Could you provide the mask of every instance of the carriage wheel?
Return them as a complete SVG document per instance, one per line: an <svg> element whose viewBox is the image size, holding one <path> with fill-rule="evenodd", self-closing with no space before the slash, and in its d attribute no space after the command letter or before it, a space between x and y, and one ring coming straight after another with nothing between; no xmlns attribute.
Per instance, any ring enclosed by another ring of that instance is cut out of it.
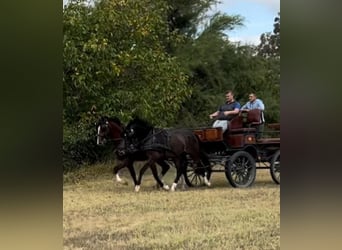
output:
<svg viewBox="0 0 342 250"><path fill-rule="evenodd" d="M270 168L270 173L273 180L276 184L280 184L280 150L277 150L273 157L272 158Z"/></svg>
<svg viewBox="0 0 342 250"><path fill-rule="evenodd" d="M186 164L186 170L184 176L185 183L189 186L187 187L196 187L203 186L204 184L204 179L203 175L204 169L205 167L201 160L200 162L200 166L199 168L194 166L193 162L191 161ZM208 180L209 180L210 176L207 176Z"/></svg>
<svg viewBox="0 0 342 250"><path fill-rule="evenodd" d="M238 151L232 155L226 163L225 168L225 173L227 178L229 182L233 187L237 187L241 188L248 187L253 184L254 181L256 176L256 164L254 159L248 152L242 151Z"/></svg>

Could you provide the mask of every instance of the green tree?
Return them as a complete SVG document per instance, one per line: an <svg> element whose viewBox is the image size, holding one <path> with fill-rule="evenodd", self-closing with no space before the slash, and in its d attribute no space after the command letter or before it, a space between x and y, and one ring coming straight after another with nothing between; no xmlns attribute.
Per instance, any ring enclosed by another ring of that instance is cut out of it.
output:
<svg viewBox="0 0 342 250"><path fill-rule="evenodd" d="M176 59L165 53L165 48L162 42L166 38L175 41L179 38L174 34L170 33L165 18L167 11L167 5L162 1L147 0L137 1L132 0L112 1L96 1L94 6L86 5L84 1L72 1L63 11L63 42L64 46L63 57L64 117L67 124L77 123L95 105L97 109L106 114L120 116L125 122L134 114L138 114L154 122L164 126L171 124L182 103L190 94L191 90L186 83L187 78L177 63ZM159 120L162 115L165 120Z"/></svg>
<svg viewBox="0 0 342 250"><path fill-rule="evenodd" d="M234 48L229 42L225 31L231 30L242 25L242 18L239 16L230 16L219 13L215 13L206 22L202 21L202 30L190 38L187 43L177 47L176 54L182 67L189 76L189 85L193 88L193 92L190 98L185 102L179 115L179 121L180 125L191 126L208 125L208 114L213 107L216 107L217 94L224 89L226 85L227 75L224 69L226 66L222 61L224 55L224 51L228 48ZM230 51L234 54L234 50Z"/></svg>
<svg viewBox="0 0 342 250"><path fill-rule="evenodd" d="M266 90L271 93L267 97L269 103L268 108L266 114L268 119L272 121L279 121L280 117L280 14L279 12L276 18L275 16L273 27L273 32L263 33L260 38L260 43L257 48L259 56L263 57L265 60L265 69L267 69L266 79L270 87Z"/></svg>
<svg viewBox="0 0 342 250"><path fill-rule="evenodd" d="M274 18L273 32L268 32L264 33L260 36L260 40L261 42L258 47L258 54L262 56L267 57L280 58L280 13L278 13L278 16Z"/></svg>

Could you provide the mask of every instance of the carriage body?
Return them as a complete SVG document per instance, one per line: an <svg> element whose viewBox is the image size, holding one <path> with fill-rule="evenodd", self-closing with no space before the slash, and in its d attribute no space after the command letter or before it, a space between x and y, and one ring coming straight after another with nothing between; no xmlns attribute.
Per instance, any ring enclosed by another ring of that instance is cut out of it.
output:
<svg viewBox="0 0 342 250"><path fill-rule="evenodd" d="M261 133L258 129L260 125L260 110L252 110L248 112L242 112L231 120L228 130L223 133L221 128L213 128L205 127L192 130L199 138L202 143L202 148L208 156L212 168L212 172L225 172L227 178L230 184L234 187L247 187L252 185L255 179L256 173L256 169L270 169L270 173L272 178L275 183L280 184L280 124L267 124L267 130ZM189 175L193 176L192 170L188 168Z"/></svg>

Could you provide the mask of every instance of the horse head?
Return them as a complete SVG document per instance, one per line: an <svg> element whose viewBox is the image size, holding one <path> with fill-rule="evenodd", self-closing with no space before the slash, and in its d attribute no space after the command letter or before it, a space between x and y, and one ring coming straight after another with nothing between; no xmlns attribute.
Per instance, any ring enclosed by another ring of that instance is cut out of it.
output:
<svg viewBox="0 0 342 250"><path fill-rule="evenodd" d="M136 117L128 123L124 131L124 135L126 139L131 140L135 139L136 140L140 141L147 137L150 132L153 128L153 127L151 124L144 120L138 117Z"/></svg>
<svg viewBox="0 0 342 250"><path fill-rule="evenodd" d="M97 145L102 145L109 141L113 142L117 145L122 139L122 133L124 128L122 124L118 118L114 117L115 118L110 118L106 116L102 116L104 117L100 117L100 118L96 124L97 132Z"/></svg>
<svg viewBox="0 0 342 250"><path fill-rule="evenodd" d="M134 119L129 122L124 130L123 135L124 140L121 142L119 148L122 155L128 153L134 153L138 150L139 146L139 142L140 144L149 135L153 128L153 126L146 121L138 117L135 117Z"/></svg>

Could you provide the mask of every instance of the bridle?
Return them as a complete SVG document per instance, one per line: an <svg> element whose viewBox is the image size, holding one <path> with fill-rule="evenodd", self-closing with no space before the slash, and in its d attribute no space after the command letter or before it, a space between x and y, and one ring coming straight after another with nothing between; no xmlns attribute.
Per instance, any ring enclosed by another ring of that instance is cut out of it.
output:
<svg viewBox="0 0 342 250"><path fill-rule="evenodd" d="M115 139L109 138L108 137L110 136L108 136L110 132L110 124L108 120L106 120L104 124L102 123L100 123L97 127L97 133L96 138L97 136L98 143L99 145L100 138L102 143L100 144L105 144L107 141L112 142L118 142L123 140L123 138L122 137L118 138L113 138ZM101 133L99 132L105 129L107 131L103 133ZM121 126L119 127L123 129ZM105 142L102 142L103 141Z"/></svg>

